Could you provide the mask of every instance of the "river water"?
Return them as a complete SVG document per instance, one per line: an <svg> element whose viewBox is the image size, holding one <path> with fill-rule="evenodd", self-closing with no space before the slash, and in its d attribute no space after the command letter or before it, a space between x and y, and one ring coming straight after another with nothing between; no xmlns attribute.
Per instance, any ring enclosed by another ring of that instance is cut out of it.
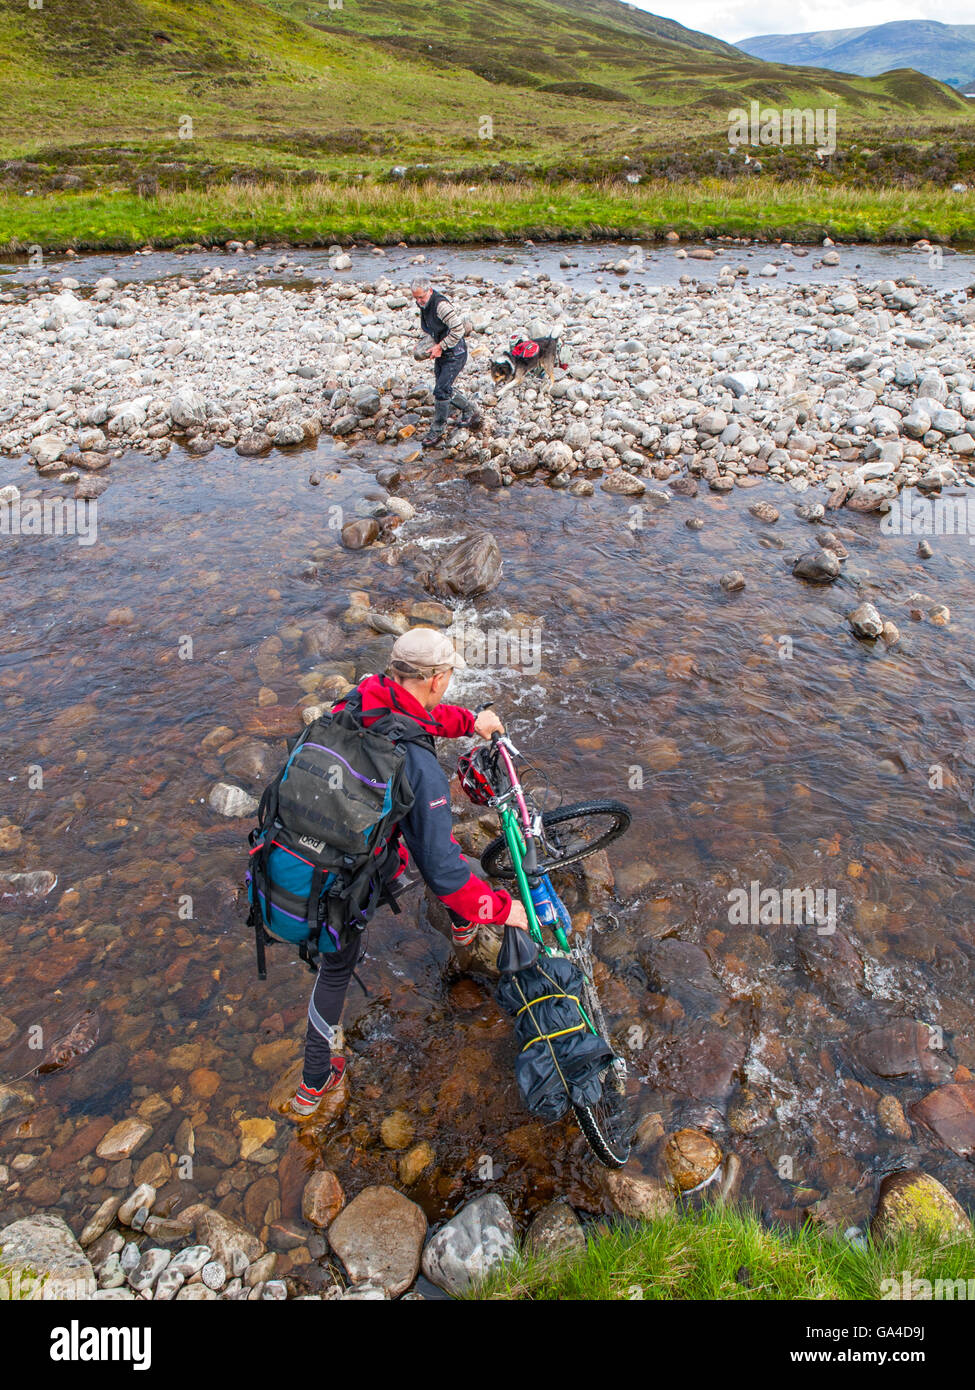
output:
<svg viewBox="0 0 975 1390"><path fill-rule="evenodd" d="M348 278L383 275L405 287L417 273L417 257L422 257L421 271L432 276L482 277L489 283L503 283L522 274L545 274L565 284L587 286L617 279L607 268L625 259L630 263L632 277L640 283L670 285L687 273L703 284L715 283L723 264L743 265L754 277L768 264L777 265L779 278L834 287L851 274L864 281L915 276L921 284L945 290L961 290L975 282L975 253L948 248L924 249L853 244L837 246L840 265L822 266L818 247L799 248L807 253L799 257L781 246L711 240L706 244L716 253L713 261L676 257L677 247L652 243L614 242L514 243L497 246L388 247L381 256L365 249L351 249L353 265ZM86 255L75 259L46 256L43 266L31 268L22 260L0 260L0 289L20 295L40 276L70 275L86 287L102 276L113 276L121 284L155 280L175 273L193 280L214 266L237 266L241 272L261 271L269 276L285 255L289 266L282 283L300 283L302 278L344 278L329 269L326 249L288 249L277 247L236 254L217 251ZM564 254L574 263L568 267L559 266ZM681 248L691 251L695 244L687 241Z"/></svg>
<svg viewBox="0 0 975 1390"><path fill-rule="evenodd" d="M795 1223L809 1207L844 1225L866 1221L885 1171L922 1165L971 1206L972 1168L916 1122L900 1138L877 1120L880 1097L895 1096L907 1112L934 1082L870 1072L855 1041L865 1031L910 1018L942 1029L938 1080L966 1079L975 1059L971 994L975 643L971 546L965 536L934 537L934 558L919 559L916 538L883 535L876 516L828 515L850 554L840 583L823 590L792 578L791 561L814 546L813 528L773 484L637 510L622 496L579 498L528 483L489 493L455 479L448 460L407 462L409 445L340 449L329 441L256 461L218 450L201 462L176 449L161 463L130 456L113 463L93 545L69 536L3 537L2 741L5 790L0 815L23 832L1 871L51 869L59 883L43 901L0 900L0 1010L18 1030L0 1057L0 1082L37 1066L28 1031L41 1025L46 1043L79 1020L98 1041L68 1066L29 1081L37 1108L0 1127L0 1163L36 1155L0 1203L6 1217L59 1209L76 1228L109 1191L127 1189L146 1154L180 1155L189 1121L197 1136L191 1179L166 1186L169 1207L200 1196L259 1229L299 1218L301 1189L312 1166L333 1167L349 1196L371 1182L397 1182L398 1154L380 1140L382 1118L400 1108L436 1157L409 1192L437 1222L490 1182L522 1217L561 1194L586 1213L608 1212L597 1168L571 1124L538 1124L519 1106L511 1031L486 982L461 975L420 905L373 922L363 974L370 996L351 986L346 1017L354 1086L342 1118L301 1135L269 1105L270 1093L299 1055L309 976L279 948L261 984L239 899L246 824L220 818L206 803L215 781L260 787L224 770L232 749L257 738L283 755L311 669L378 670L391 639L359 625L332 662L310 656L300 630L319 617L340 620L355 589L389 612L425 598L416 569L444 541L483 525L497 536L505 562L500 587L460 611L465 621L531 633L531 667L465 672L450 697L465 704L495 699L515 738L566 800L615 795L633 807L632 831L610 851L617 901L595 906L608 1019L627 1049L645 1134L699 1122L743 1159L742 1191L768 1218ZM353 515L381 497L375 469L398 459L417 514L388 549L345 552L331 523L336 505ZM810 887L836 907L830 924L732 921L729 894L752 885L779 892ZM91 1151L107 1124L136 1113L152 1126L134 1160L107 1166ZM867 597L902 629L898 646L857 642L844 616ZM270 1118L257 1156L240 1157L241 1121ZM762 498L781 508L779 523L762 524L747 509ZM1 481L35 486L31 468L7 462ZM732 567L745 574L745 591L727 595L716 581ZM570 903L586 908L585 886L566 881ZM947 625L927 617L937 603L950 607ZM655 1172L649 1145L633 1164Z"/></svg>

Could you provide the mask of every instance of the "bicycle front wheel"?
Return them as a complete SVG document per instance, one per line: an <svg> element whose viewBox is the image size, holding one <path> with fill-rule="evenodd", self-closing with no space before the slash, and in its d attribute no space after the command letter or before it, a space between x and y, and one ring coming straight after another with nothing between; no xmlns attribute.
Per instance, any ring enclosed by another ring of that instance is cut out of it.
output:
<svg viewBox="0 0 975 1390"><path fill-rule="evenodd" d="M562 807L543 813L538 869L538 873L548 873L579 862L609 845L625 833L631 822L631 813L624 804L611 800L595 800ZM480 862L485 874L502 879L516 879L516 873L505 837L498 837L489 844L482 854Z"/></svg>

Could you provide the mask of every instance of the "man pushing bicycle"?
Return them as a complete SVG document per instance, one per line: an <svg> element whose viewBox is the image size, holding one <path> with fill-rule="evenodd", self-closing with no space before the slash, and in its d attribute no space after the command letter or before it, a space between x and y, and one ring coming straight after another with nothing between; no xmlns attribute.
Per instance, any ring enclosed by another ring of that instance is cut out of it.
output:
<svg viewBox="0 0 975 1390"><path fill-rule="evenodd" d="M477 735L486 740L504 727L493 711L476 714L467 708L442 703L454 671L467 666L446 634L418 627L399 637L393 646L386 675L368 675L335 709L364 730L380 726L405 753L403 770L413 802L401 818L382 827L382 842L373 855L380 884L360 913L364 919L377 902L394 898L393 885L402 877L410 855L422 879L449 910L454 943L469 947L481 923L507 924L526 929L529 923L522 903L505 891L496 891L471 871L453 834L448 777L437 762L435 738ZM346 1062L335 1044L346 992L361 950L362 929L335 933L334 943L324 943L309 1007L302 1078L290 1106L301 1117L313 1115L325 1095L342 1083ZM348 787L387 785L378 778L349 767Z"/></svg>

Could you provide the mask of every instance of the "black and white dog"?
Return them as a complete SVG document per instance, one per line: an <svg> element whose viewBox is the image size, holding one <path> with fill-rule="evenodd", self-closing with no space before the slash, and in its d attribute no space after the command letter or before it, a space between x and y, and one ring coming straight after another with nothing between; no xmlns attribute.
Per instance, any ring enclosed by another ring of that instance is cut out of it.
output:
<svg viewBox="0 0 975 1390"><path fill-rule="evenodd" d="M561 355L561 341L554 337L544 337L536 340L518 339L513 341L508 351L501 357L493 359L490 365L490 374L495 383L502 385L502 389L498 394L498 399L523 381L528 374L547 375L550 392L555 380L555 369L564 365Z"/></svg>

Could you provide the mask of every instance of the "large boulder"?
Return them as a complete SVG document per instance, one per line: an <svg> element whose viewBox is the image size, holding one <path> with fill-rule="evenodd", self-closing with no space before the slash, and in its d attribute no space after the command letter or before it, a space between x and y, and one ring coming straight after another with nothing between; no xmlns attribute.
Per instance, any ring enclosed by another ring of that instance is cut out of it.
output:
<svg viewBox="0 0 975 1390"><path fill-rule="evenodd" d="M553 1201L546 1205L533 1219L525 1240L526 1249L536 1256L582 1254L586 1249L586 1238L580 1221L573 1208L563 1201Z"/></svg>
<svg viewBox="0 0 975 1390"><path fill-rule="evenodd" d="M875 1240L897 1236L903 1232L937 1235L947 1240L972 1239L972 1226L964 1210L951 1193L936 1178L917 1170L907 1170L890 1174L884 1179L879 1192L877 1211L871 1224L871 1233Z"/></svg>
<svg viewBox="0 0 975 1390"><path fill-rule="evenodd" d="M884 621L876 607L871 602L864 602L848 615L848 620L855 635L862 638L872 640L877 638L883 633Z"/></svg>
<svg viewBox="0 0 975 1390"><path fill-rule="evenodd" d="M427 1231L426 1217L417 1205L391 1187L376 1186L364 1189L332 1222L328 1229L329 1243L344 1265L353 1284L367 1283L381 1287L393 1298L404 1292L414 1281L419 1268L421 1252Z"/></svg>
<svg viewBox="0 0 975 1390"><path fill-rule="evenodd" d="M932 1082L948 1081L953 1067L947 1058L932 1047L932 1039L938 1036L926 1024L912 1020L900 1020L860 1034L855 1040L854 1050L859 1062L880 1077L905 1077Z"/></svg>
<svg viewBox="0 0 975 1390"><path fill-rule="evenodd" d="M946 1084L930 1092L911 1107L911 1115L937 1136L940 1141L961 1157L975 1158L975 1082Z"/></svg>
<svg viewBox="0 0 975 1390"><path fill-rule="evenodd" d="M422 581L428 590L439 596L451 595L470 597L485 593L497 586L502 574L502 560L497 542L491 533L481 532L461 540L447 551L435 566L423 574Z"/></svg>
<svg viewBox="0 0 975 1390"><path fill-rule="evenodd" d="M623 468L617 468L604 475L601 484L602 489L607 492L625 496L642 496L646 490L645 482Z"/></svg>
<svg viewBox="0 0 975 1390"><path fill-rule="evenodd" d="M204 396L189 386L180 387L170 403L169 413L172 423L179 428L185 428L203 425L207 418L207 406Z"/></svg>
<svg viewBox="0 0 975 1390"><path fill-rule="evenodd" d="M47 466L59 460L68 448L68 443L53 433L47 433L39 436L31 441L29 452L38 466L42 467Z"/></svg>
<svg viewBox="0 0 975 1390"><path fill-rule="evenodd" d="M605 1188L617 1212L624 1217L634 1220L651 1220L668 1215L674 1208L674 1198L667 1185L654 1178L617 1171L606 1171L602 1176Z"/></svg>
<svg viewBox="0 0 975 1390"><path fill-rule="evenodd" d="M516 1256L517 1251L513 1218L502 1199L495 1194L489 1194L473 1201L463 1208L434 1235L423 1251L422 1266L424 1274L430 1281L456 1297Z"/></svg>
<svg viewBox="0 0 975 1390"><path fill-rule="evenodd" d="M336 1175L329 1169L314 1172L308 1180L302 1193L302 1215L307 1222L319 1228L325 1228L335 1220L341 1211L344 1204L344 1194Z"/></svg>
<svg viewBox="0 0 975 1390"><path fill-rule="evenodd" d="M254 431L246 432L236 444L236 453L243 457L259 457L268 454L272 447L272 439L263 431Z"/></svg>
<svg viewBox="0 0 975 1390"><path fill-rule="evenodd" d="M302 628L299 649L302 657L312 662L344 652L348 644L348 640L337 623L327 618L318 618L305 623Z"/></svg>
<svg viewBox="0 0 975 1390"><path fill-rule="evenodd" d="M212 809L229 818L248 818L254 815L258 808L258 801L241 788L225 782L219 782L210 790L209 803Z"/></svg>
<svg viewBox="0 0 975 1390"><path fill-rule="evenodd" d="M667 1178L678 1194L694 1190L711 1181L717 1173L723 1160L722 1150L712 1137L695 1128L683 1128L671 1134L664 1147L663 1156Z"/></svg>
<svg viewBox="0 0 975 1390"><path fill-rule="evenodd" d="M808 582L823 584L835 582L840 576L840 562L833 552L820 549L806 553L797 559L792 570L793 575Z"/></svg>
<svg viewBox="0 0 975 1390"><path fill-rule="evenodd" d="M374 542L379 538L379 525L374 517L352 519L341 528L341 543L347 550L362 550Z"/></svg>
<svg viewBox="0 0 975 1390"><path fill-rule="evenodd" d="M224 765L225 771L232 776L253 784L265 785L279 770L284 760L283 755L265 742L255 739L244 739L228 752Z"/></svg>
<svg viewBox="0 0 975 1390"><path fill-rule="evenodd" d="M72 1232L60 1216L39 1214L16 1221L0 1230L0 1265L19 1276L22 1297L30 1293L30 1287L25 1287L32 1276L43 1283L43 1298L69 1299L88 1298L96 1291L96 1280L92 1266Z"/></svg>
<svg viewBox="0 0 975 1390"><path fill-rule="evenodd" d="M258 1237L231 1218L203 1204L195 1204L182 1210L179 1214L180 1221L192 1225L197 1243L208 1246L213 1260L221 1262L228 1271L238 1268L243 1261L250 1265L264 1254L264 1246Z"/></svg>
<svg viewBox="0 0 975 1390"><path fill-rule="evenodd" d="M370 385L361 385L354 387L350 390L349 403L358 415L368 417L377 415L381 408L381 398L377 389Z"/></svg>

